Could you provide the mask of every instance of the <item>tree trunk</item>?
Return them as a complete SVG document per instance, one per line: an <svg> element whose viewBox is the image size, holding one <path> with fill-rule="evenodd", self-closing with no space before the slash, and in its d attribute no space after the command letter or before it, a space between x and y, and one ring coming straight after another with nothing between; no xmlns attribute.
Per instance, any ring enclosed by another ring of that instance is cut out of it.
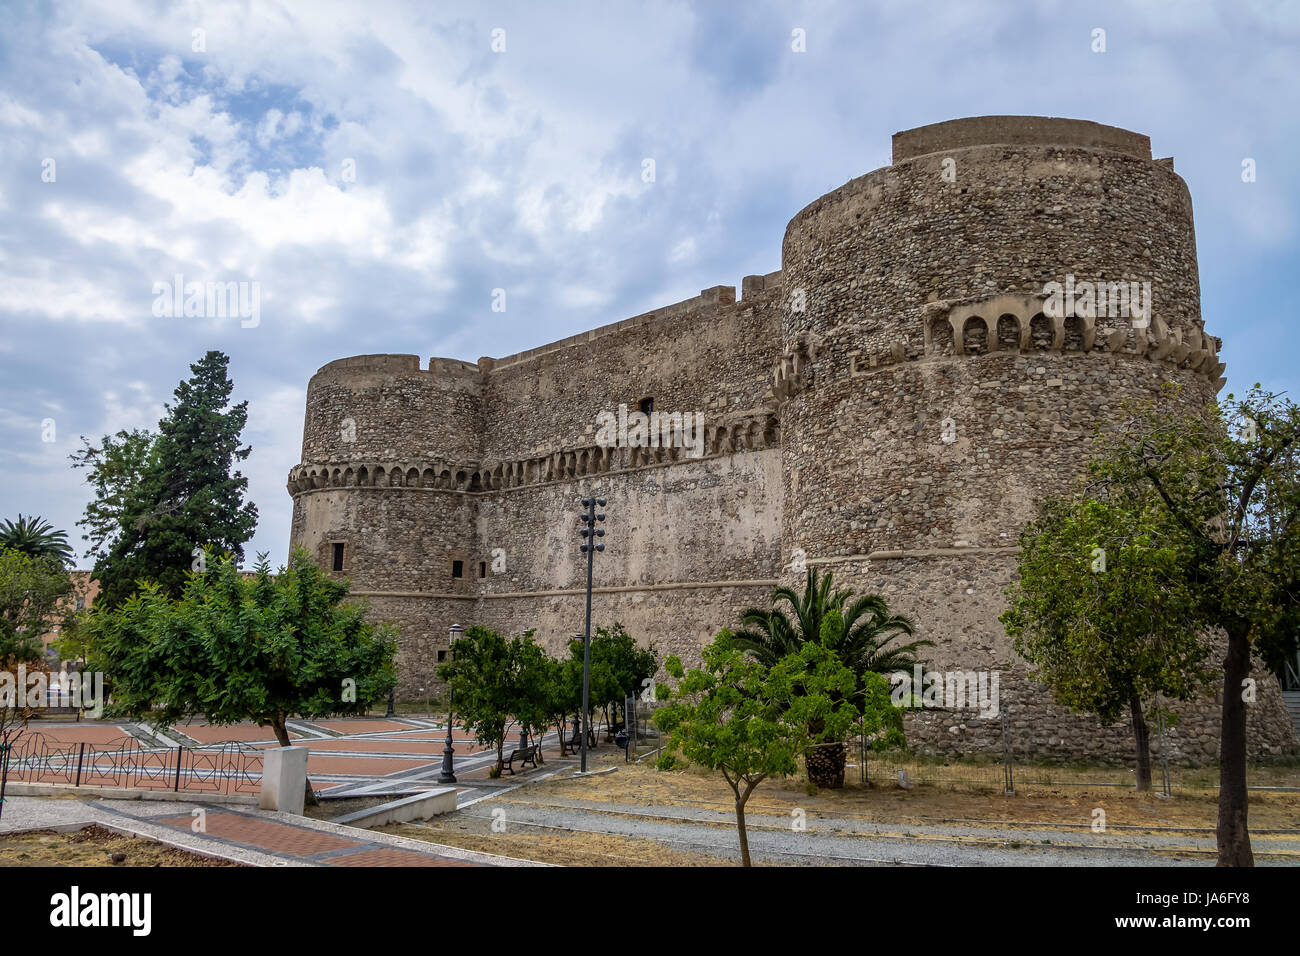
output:
<svg viewBox="0 0 1300 956"><path fill-rule="evenodd" d="M742 795L740 788L740 782L742 778L738 778L732 786L735 797L735 806L742 863L743 867L751 867L752 863L748 843L744 809L747 801L759 781L747 781Z"/></svg>
<svg viewBox="0 0 1300 956"><path fill-rule="evenodd" d="M735 805L740 848L742 859L742 866L749 868L752 864L748 844L744 808L744 800L737 794Z"/></svg>
<svg viewBox="0 0 1300 956"><path fill-rule="evenodd" d="M286 714L276 714L271 721L273 731L278 742L283 748L292 746L286 727ZM306 806L317 806L319 801L308 777L306 781L304 801Z"/></svg>
<svg viewBox="0 0 1300 956"><path fill-rule="evenodd" d="M1148 792L1151 788L1151 767L1149 741L1149 729L1143 714L1140 698L1135 696L1130 699L1130 705L1136 752L1136 788L1138 792Z"/></svg>
<svg viewBox="0 0 1300 956"><path fill-rule="evenodd" d="M497 753L498 760L496 766L496 773L498 777L502 773L504 766L504 756L503 752L504 744L504 736L498 740Z"/></svg>
<svg viewBox="0 0 1300 956"><path fill-rule="evenodd" d="M1227 653L1225 657L1221 729L1219 813L1217 828L1218 866L1253 866L1253 857L1247 825L1248 798L1246 784L1246 705L1243 699L1243 682L1250 674L1250 649L1245 630L1234 633L1229 631Z"/></svg>

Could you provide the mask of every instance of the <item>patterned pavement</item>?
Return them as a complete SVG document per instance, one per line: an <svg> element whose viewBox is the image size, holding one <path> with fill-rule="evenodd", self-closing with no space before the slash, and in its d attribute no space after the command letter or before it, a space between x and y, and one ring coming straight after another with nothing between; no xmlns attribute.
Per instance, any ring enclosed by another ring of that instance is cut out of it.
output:
<svg viewBox="0 0 1300 956"><path fill-rule="evenodd" d="M185 803L186 791L201 789L197 763L193 775L187 762L174 801L52 801L39 797L12 797L6 807L27 808L28 823L12 820L20 828L38 824L57 810L77 821L99 822L188 849L254 865L363 866L451 866L532 865L518 861L251 807L203 804L202 827L196 829L196 805ZM346 797L397 797L439 788L445 726L431 718L371 719L290 722L295 745L309 747L309 775L322 800ZM221 727L195 721L170 727L148 727L125 722L112 724L43 721L29 728L61 746L87 744L87 751L130 744L132 758L148 776L134 786L170 790L178 777L172 772L178 745L202 762L235 758L230 755L277 746L268 728L247 724ZM461 727L453 729L459 807L463 807L570 765L558 752L553 732L544 742L545 764L492 780L487 776L497 754L478 745ZM86 757L82 785L111 786L117 781L98 773L95 766L110 759ZM518 738L511 733L506 754Z"/></svg>
<svg viewBox="0 0 1300 956"><path fill-rule="evenodd" d="M222 810L206 812L201 838L223 845L230 845L326 866L466 866L481 865L439 854L435 846L424 852L390 847L377 840L347 838L306 826L266 820L248 813ZM193 833L194 817L188 814L171 817L154 817L151 821ZM367 836L367 831L356 831Z"/></svg>
<svg viewBox="0 0 1300 956"><path fill-rule="evenodd" d="M438 717L340 719L288 722L294 745L309 748L308 771L312 786L325 800L356 796L404 796L439 787L446 727ZM141 771L132 785L156 789L173 789L178 777L165 769L176 765L176 746L186 748L187 762L179 776L179 790L211 791L209 779L219 772L214 763L253 765L260 771L260 761L250 761L246 754L278 746L270 729L249 723L221 726L195 721L164 727L150 727L129 723L106 724L43 722L32 724L27 733L44 735L52 746L70 746L83 742L102 749L115 749L125 744L134 748L130 759ZM495 762L495 751L482 747L460 726L453 728L453 747L461 804L476 801L489 791L549 772L547 764L503 775L499 781L490 780L488 770ZM88 757L82 784L112 786L115 780L95 772L96 762ZM69 764L29 778L49 782L71 782ZM550 763L561 758L553 732L543 742L543 758ZM513 731L508 738L506 757L518 740ZM114 758L104 756L97 763L110 767ZM194 767L189 767L189 748L194 748Z"/></svg>

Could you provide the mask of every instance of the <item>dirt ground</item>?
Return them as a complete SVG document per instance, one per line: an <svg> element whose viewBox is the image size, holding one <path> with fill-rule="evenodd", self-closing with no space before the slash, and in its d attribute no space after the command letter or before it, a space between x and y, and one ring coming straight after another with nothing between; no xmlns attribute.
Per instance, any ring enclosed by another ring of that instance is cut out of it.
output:
<svg viewBox="0 0 1300 956"><path fill-rule="evenodd" d="M125 836L97 826L90 826L76 832L36 831L13 835L0 836L0 867L60 866L65 867L224 867L241 865L178 850L153 841ZM115 862L114 855L120 855L120 861Z"/></svg>
<svg viewBox="0 0 1300 956"><path fill-rule="evenodd" d="M468 849L565 866L608 867L647 866L718 866L718 859L710 855L673 850L656 841L632 839L614 835L581 833L551 834L511 831L508 843L503 842L501 835L490 832L491 821L465 817L435 818L424 824L399 824L379 828L384 832Z"/></svg>
<svg viewBox="0 0 1300 956"><path fill-rule="evenodd" d="M1057 782L1097 771L1052 769L1053 785L1018 784L1015 794L923 784L904 790L891 779L874 786L846 785L843 789L818 791L801 778L763 781L751 797L746 810L753 815L771 813L785 816L798 806L811 817L819 815L898 825L972 822L1018 826L1042 825L1066 829L1091 829L1095 808L1105 808L1107 826L1162 833L1167 829L1213 831L1217 817L1217 796L1213 791L1187 790L1166 798L1113 786L1069 786ZM490 818L455 813L423 823L385 827L386 832L466 848L563 865L608 866L717 866L718 858L646 839L582 832L560 833L511 829L508 843L491 830ZM501 796L500 803L542 806L559 801L636 805L647 807L695 807L729 812L734 808L732 792L721 776L694 768L659 772L648 764L624 764L620 755L599 755L591 769L617 768L611 773L577 779L565 773ZM1251 831L1300 829L1300 793L1256 792L1250 794ZM1296 770L1281 768L1277 784L1289 782Z"/></svg>
<svg viewBox="0 0 1300 956"><path fill-rule="evenodd" d="M1104 807L1109 826L1164 826L1213 828L1217 820L1217 794L1211 791L1175 792L1170 799L1121 787L1018 784L1014 796L988 790L954 789L922 783L907 791L891 780L868 788L851 783L839 790L815 790L799 777L762 781L746 805L749 812L776 811L787 814L797 806L811 813L845 814L874 821L905 824L968 821L1091 825L1093 808ZM545 791L564 798L596 801L733 808L733 794L721 775L696 769L657 771L648 766L609 761L616 773L585 779L558 777L515 793L542 800ZM1300 793L1254 791L1250 795L1250 823L1252 828L1300 828ZM1070 779L1071 770L1056 770L1053 775L1064 781Z"/></svg>

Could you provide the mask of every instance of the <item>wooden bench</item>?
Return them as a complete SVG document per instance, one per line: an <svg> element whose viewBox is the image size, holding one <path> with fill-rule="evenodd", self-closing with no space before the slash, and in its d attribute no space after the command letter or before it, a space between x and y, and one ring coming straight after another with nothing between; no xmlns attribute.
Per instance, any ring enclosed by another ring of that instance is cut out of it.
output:
<svg viewBox="0 0 1300 956"><path fill-rule="evenodd" d="M572 734L567 738L561 738L561 751L562 755L568 754L577 756L580 752L581 740L581 733L576 734ZM588 745L589 749L595 749L597 745L596 736L594 726L588 726Z"/></svg>
<svg viewBox="0 0 1300 956"><path fill-rule="evenodd" d="M510 771L511 775L515 774L512 764L516 759L521 761L521 769L530 764L536 769L536 759L539 747L536 743L527 747L513 749L508 759L503 762L503 766Z"/></svg>

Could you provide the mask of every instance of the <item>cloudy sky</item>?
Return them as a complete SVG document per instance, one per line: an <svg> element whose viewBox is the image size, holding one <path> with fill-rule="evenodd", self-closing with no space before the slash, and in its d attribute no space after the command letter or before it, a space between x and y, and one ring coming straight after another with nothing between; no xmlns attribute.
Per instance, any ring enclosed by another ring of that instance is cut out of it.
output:
<svg viewBox="0 0 1300 956"><path fill-rule="evenodd" d="M1087 119L1149 133L1156 157L1172 155L1194 198L1206 328L1224 338L1230 390L1258 381L1297 394L1295 319L1300 78L1300 4L1261 0L1135 0L1126 3L898 2L339 2L3 2L0 51L0 517L39 513L81 543L76 523L89 497L82 473L68 467L79 438L156 424L176 384L208 348L228 352L238 400L250 402L247 473L261 523L247 550L285 559L291 510L284 479L299 457L306 382L321 364L351 354L389 352L470 359L509 354L778 268L783 226L800 207L847 180L889 163L892 132L970 114L1044 114ZM187 281L259 282L259 320L155 316L155 285L179 274ZM1258 181L1242 183L1242 160L1255 159ZM491 311L495 288L507 289L507 312ZM1105 52L1092 52L1094 29L1105 29ZM792 50L794 31L804 30L806 51ZM654 159L654 182L642 179L645 159Z"/></svg>

